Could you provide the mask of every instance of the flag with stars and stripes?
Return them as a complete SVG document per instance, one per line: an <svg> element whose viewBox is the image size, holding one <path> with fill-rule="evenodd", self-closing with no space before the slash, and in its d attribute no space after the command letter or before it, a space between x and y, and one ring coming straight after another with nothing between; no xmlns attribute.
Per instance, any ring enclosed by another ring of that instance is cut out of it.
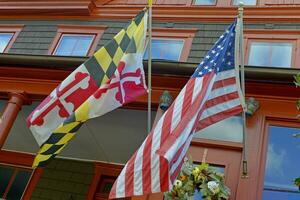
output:
<svg viewBox="0 0 300 200"><path fill-rule="evenodd" d="M114 38L101 48L90 58L81 65L64 80L27 118L28 125L39 145L40 149L34 160L33 167L44 166L61 151L74 136L82 124L88 119L100 116L117 108L133 100L146 92L145 77L143 67L143 57L147 26L147 10L142 10L131 22L126 28L121 30Z"/></svg>
<svg viewBox="0 0 300 200"><path fill-rule="evenodd" d="M219 39L200 64L168 110L167 110L147 137L141 146L134 154L125 166L114 184L110 193L110 198L116 198L168 191L170 190L182 166L185 155L195 132L219 121L242 112L243 108L243 102L239 82L238 72L235 59L235 35L236 23L233 23Z"/></svg>

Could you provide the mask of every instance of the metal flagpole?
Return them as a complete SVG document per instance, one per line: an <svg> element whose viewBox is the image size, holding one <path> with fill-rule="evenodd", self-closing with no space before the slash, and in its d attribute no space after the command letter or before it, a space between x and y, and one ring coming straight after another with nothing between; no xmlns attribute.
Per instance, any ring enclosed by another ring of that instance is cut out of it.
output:
<svg viewBox="0 0 300 200"><path fill-rule="evenodd" d="M239 54L240 63L241 69L240 67L241 79L241 83L242 91L244 98L246 93L245 90L245 81L244 62L244 54L243 35L243 13L244 9L243 7L243 3L241 3L239 4L238 13L238 17L240 29L239 40L239 48L240 56ZM242 158L243 156L242 167L242 178L248 178L247 160L246 149L246 136L247 138L246 129L246 108L244 105L244 109L242 114L243 116L243 153Z"/></svg>
<svg viewBox="0 0 300 200"><path fill-rule="evenodd" d="M151 81L152 71L151 67L152 69L152 0L148 0L148 5L149 9L148 20L149 27L148 32L148 120L147 129L149 134L151 130L151 103L152 97L151 99L152 88Z"/></svg>

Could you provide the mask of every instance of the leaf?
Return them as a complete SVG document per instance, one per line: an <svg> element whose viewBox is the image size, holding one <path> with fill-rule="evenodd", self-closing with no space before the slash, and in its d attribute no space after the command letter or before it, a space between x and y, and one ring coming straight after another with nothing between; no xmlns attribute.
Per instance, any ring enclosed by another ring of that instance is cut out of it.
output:
<svg viewBox="0 0 300 200"><path fill-rule="evenodd" d="M299 177L295 179L294 180L295 185L299 186L300 188L300 177Z"/></svg>
<svg viewBox="0 0 300 200"><path fill-rule="evenodd" d="M299 87L300 85L300 73L298 73L298 74L294 76L295 82L294 82L297 87Z"/></svg>

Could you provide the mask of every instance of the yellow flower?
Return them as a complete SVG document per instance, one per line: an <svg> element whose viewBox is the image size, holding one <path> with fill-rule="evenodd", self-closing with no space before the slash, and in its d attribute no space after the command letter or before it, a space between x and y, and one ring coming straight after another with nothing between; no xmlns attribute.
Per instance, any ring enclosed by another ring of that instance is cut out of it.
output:
<svg viewBox="0 0 300 200"><path fill-rule="evenodd" d="M201 170L197 167L195 167L192 172L192 173L195 177L199 175L200 171Z"/></svg>

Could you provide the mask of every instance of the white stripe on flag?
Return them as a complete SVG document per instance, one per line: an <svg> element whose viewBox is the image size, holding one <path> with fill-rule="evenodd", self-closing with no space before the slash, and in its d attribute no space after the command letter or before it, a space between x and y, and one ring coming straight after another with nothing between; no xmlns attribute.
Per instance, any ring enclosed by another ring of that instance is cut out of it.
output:
<svg viewBox="0 0 300 200"><path fill-rule="evenodd" d="M202 120L218 113L220 113L224 111L237 106L240 105L240 101L239 98L234 99L229 101L223 102L225 103L220 103L216 105L204 110L203 114L201 115L200 120Z"/></svg>
<svg viewBox="0 0 300 200"><path fill-rule="evenodd" d="M159 149L161 141L161 135L163 130L162 127L165 119L166 113L161 117L154 130L153 136L152 137L152 141L151 158L148 159L151 159L151 191L154 192L159 192L160 190L160 185L158 184L156 184L160 182L160 164L159 157L156 153L156 150Z"/></svg>
<svg viewBox="0 0 300 200"><path fill-rule="evenodd" d="M186 89L186 87L184 87L181 91L180 93L175 100L174 105L172 116L171 127L171 131L170 129L171 133L176 127L181 119L182 105L183 107L184 98L185 94L184 96Z"/></svg>
<svg viewBox="0 0 300 200"><path fill-rule="evenodd" d="M193 103L195 99L198 95L202 89L203 83L203 77L199 77L201 78L195 78L194 90L193 91L192 101Z"/></svg>
<svg viewBox="0 0 300 200"><path fill-rule="evenodd" d="M231 84L233 85L229 85L224 87L218 88L213 90L209 96L208 100L210 100L218 97L221 96L231 93L236 92L237 90L237 88L235 84Z"/></svg>
<svg viewBox="0 0 300 200"><path fill-rule="evenodd" d="M235 69L231 69L233 70L228 70L220 72L216 75L216 77L215 81L219 81L221 80L230 78L235 77Z"/></svg>
<svg viewBox="0 0 300 200"><path fill-rule="evenodd" d="M137 195L141 195L143 192L143 183L142 176L143 178L142 172L143 162L142 164L143 153L145 145L145 142L143 142L143 143L140 148L139 148L137 152L135 161L134 162L134 194Z"/></svg>
<svg viewBox="0 0 300 200"><path fill-rule="evenodd" d="M120 197L124 197L125 195L125 172L127 171L126 167L127 169L127 164L126 164L123 169L117 180L116 191L116 196Z"/></svg>

